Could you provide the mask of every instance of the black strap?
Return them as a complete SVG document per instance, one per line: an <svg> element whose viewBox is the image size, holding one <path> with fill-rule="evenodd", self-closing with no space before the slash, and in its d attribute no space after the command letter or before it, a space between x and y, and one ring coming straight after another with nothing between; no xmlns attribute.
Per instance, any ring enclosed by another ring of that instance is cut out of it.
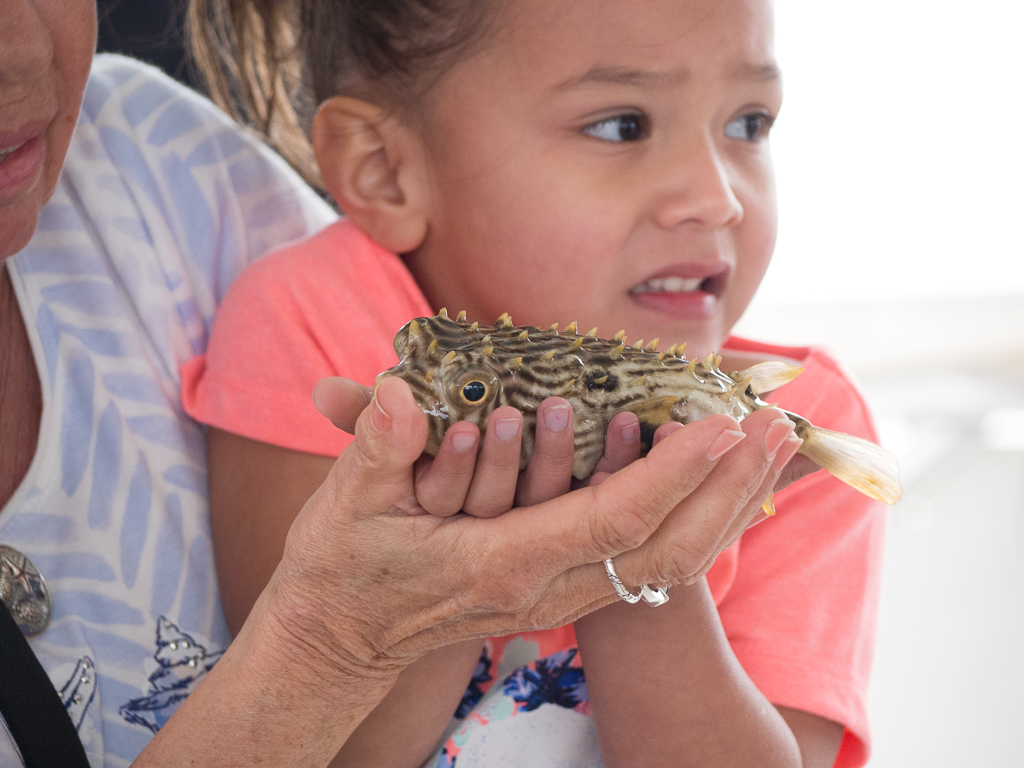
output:
<svg viewBox="0 0 1024 768"><path fill-rule="evenodd" d="M7 608L0 601L0 712L28 768L88 768L88 761L75 727L58 693Z"/></svg>

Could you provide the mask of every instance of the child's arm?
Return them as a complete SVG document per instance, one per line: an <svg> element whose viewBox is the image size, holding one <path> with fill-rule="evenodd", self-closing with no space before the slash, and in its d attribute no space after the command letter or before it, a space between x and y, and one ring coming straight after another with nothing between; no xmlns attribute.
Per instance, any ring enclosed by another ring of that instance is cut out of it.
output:
<svg viewBox="0 0 1024 768"><path fill-rule="evenodd" d="M619 602L576 620L575 629L586 676L589 699L606 767L613 768L628 766L784 766L826 768L834 763L844 732L843 725L796 710L775 709L751 680L732 651L706 581L702 578L692 585L673 586L669 602L656 608ZM776 483L800 441L784 441L761 487L743 489L739 505L757 504ZM742 423L749 437L725 459L738 465L767 448L764 420L751 417ZM689 497L673 514L699 514L713 504L738 502L729 495L727 475L720 489L706 488L706 495Z"/></svg>
<svg viewBox="0 0 1024 768"><path fill-rule="evenodd" d="M827 768L833 765L843 734L842 725L795 710L777 711L753 684L731 651L705 580L692 585L672 587L670 602L656 608L618 603L590 614L574 623L584 667L592 711L606 768L629 766L801 766L805 768Z"/></svg>

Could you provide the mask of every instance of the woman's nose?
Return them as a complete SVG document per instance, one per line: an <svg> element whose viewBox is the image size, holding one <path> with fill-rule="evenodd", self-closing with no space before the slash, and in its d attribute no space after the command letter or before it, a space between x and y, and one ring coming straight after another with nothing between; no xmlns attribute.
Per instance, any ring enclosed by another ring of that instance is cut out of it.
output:
<svg viewBox="0 0 1024 768"><path fill-rule="evenodd" d="M670 228L689 222L715 229L728 228L742 221L744 210L734 191L729 169L723 161L718 149L709 137L679 150L679 154L666 168L665 177L668 181L657 200L655 214L656 223L661 227Z"/></svg>
<svg viewBox="0 0 1024 768"><path fill-rule="evenodd" d="M34 2L30 0L0 0L0 85L28 83L48 68L53 55L52 40ZM0 99L7 99L8 95L0 94Z"/></svg>

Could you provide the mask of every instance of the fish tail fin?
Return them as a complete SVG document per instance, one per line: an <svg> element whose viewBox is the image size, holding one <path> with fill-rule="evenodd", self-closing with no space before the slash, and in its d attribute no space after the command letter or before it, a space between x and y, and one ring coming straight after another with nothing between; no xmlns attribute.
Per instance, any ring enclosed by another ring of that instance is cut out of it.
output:
<svg viewBox="0 0 1024 768"><path fill-rule="evenodd" d="M895 504L903 493L899 478L899 467L895 456L887 450L867 440L850 435L816 427L801 419L797 433L804 441L798 452L806 456L828 472L865 495L888 504Z"/></svg>
<svg viewBox="0 0 1024 768"><path fill-rule="evenodd" d="M738 381L750 378L750 387L756 396L763 393L772 391L795 379L804 369L798 366L793 366L780 361L769 361L756 364L732 375Z"/></svg>

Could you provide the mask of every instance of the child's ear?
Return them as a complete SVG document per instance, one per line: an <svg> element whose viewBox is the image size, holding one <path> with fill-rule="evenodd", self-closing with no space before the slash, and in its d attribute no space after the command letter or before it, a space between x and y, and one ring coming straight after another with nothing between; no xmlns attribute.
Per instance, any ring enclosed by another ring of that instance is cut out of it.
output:
<svg viewBox="0 0 1024 768"><path fill-rule="evenodd" d="M336 96L325 101L318 110L312 125L312 142L324 186L352 222L385 248L397 253L412 251L420 245L426 236L427 218L422 202L424 198L421 146L413 134L378 106L355 98Z"/></svg>

